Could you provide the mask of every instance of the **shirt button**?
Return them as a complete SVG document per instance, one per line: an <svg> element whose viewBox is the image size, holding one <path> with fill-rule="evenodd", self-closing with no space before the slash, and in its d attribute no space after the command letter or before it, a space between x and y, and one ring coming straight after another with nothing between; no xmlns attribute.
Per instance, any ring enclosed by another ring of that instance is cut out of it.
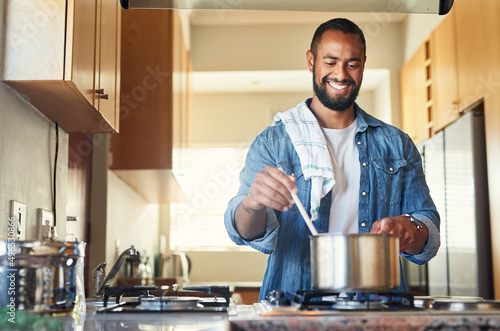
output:
<svg viewBox="0 0 500 331"><path fill-rule="evenodd" d="M292 174L290 175L294 177L294 173L290 173Z"/></svg>
<svg viewBox="0 0 500 331"><path fill-rule="evenodd" d="M389 169L392 173L393 169L391 166Z"/></svg>
<svg viewBox="0 0 500 331"><path fill-rule="evenodd" d="M364 190L361 194L364 196L368 195L367 194Z"/></svg>
<svg viewBox="0 0 500 331"><path fill-rule="evenodd" d="M361 142L359 141L356 143L359 145L361 145Z"/></svg>
<svg viewBox="0 0 500 331"><path fill-rule="evenodd" d="M360 225L362 225L360 226L364 228L366 225L365 221L364 223L363 221Z"/></svg>
<svg viewBox="0 0 500 331"><path fill-rule="evenodd" d="M320 230L320 233L324 233L324 230Z"/></svg>
<svg viewBox="0 0 500 331"><path fill-rule="evenodd" d="M366 164L368 163L364 162L361 164L366 167L368 165Z"/></svg>

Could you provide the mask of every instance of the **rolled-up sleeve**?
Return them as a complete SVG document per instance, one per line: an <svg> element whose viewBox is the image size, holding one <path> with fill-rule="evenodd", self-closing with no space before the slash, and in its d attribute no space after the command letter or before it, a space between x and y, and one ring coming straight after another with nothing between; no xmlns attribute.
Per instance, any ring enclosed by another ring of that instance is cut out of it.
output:
<svg viewBox="0 0 500 331"><path fill-rule="evenodd" d="M263 138L259 135L251 145L246 158L245 165L240 174L240 187L237 196L231 199L224 216L224 223L228 234L232 241L239 245L246 245L266 254L271 254L275 247L279 223L277 217L278 212L270 208L266 208L266 231L263 237L250 241L244 240L236 229L235 220L236 209L247 195L254 180L256 173L264 169L267 165L271 165L275 166L275 161L268 149Z"/></svg>
<svg viewBox="0 0 500 331"><path fill-rule="evenodd" d="M403 254L407 259L416 264L421 265L427 262L434 257L437 253L440 246L440 234L439 230L436 225L436 221L434 221L430 218L422 214L416 214L416 213L412 215L421 222L427 227L428 233L428 237L427 242L423 249L421 253L415 255Z"/></svg>

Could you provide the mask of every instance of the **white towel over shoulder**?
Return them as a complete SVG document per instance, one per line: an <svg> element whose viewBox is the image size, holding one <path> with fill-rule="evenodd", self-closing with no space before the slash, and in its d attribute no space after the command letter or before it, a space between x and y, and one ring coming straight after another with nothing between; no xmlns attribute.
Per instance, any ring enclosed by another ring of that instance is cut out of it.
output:
<svg viewBox="0 0 500 331"><path fill-rule="evenodd" d="M332 188L335 183L335 179L333 170L331 157L327 145L326 139L321 129L317 120L304 101L298 105L285 112L276 114L274 120L276 122L281 120L285 125L286 130L299 157L303 173L306 180L311 179L311 208L310 212L312 221L317 220L319 212L320 201Z"/></svg>

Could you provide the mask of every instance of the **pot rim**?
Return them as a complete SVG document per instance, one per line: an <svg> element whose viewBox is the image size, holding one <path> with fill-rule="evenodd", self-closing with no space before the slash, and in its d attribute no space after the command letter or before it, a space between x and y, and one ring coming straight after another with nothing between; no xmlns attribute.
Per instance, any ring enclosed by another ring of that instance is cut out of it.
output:
<svg viewBox="0 0 500 331"><path fill-rule="evenodd" d="M389 237L396 238L400 237L400 235L388 234L382 234L362 233L347 233L333 232L330 232L326 233L320 233L317 235L312 235L308 236L311 238L322 237Z"/></svg>

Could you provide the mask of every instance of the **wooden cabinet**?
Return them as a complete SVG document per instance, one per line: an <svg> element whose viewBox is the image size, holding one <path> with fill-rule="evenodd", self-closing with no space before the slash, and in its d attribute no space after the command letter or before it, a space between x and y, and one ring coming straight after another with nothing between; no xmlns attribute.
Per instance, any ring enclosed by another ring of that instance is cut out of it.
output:
<svg viewBox="0 0 500 331"><path fill-rule="evenodd" d="M174 10L137 10L132 9L123 11L121 65L121 108L120 133L112 136L111 143L112 163L110 168L147 200L153 202L170 202L175 199L178 191L172 172L172 153L174 147L186 147L189 142L189 120L191 112L191 82L190 78L191 66L189 51L183 37L179 13Z"/></svg>
<svg viewBox="0 0 500 331"><path fill-rule="evenodd" d="M431 42L433 69L433 80L432 89L434 96L434 130L437 131L442 129L460 116L463 111L483 97L486 90L483 85L484 81L484 38L481 32L483 6L478 6L477 2L469 0L455 1L451 11L443 21L431 34Z"/></svg>
<svg viewBox="0 0 500 331"><path fill-rule="evenodd" d="M463 109L475 102L483 97L486 91L483 86L484 80L483 74L485 69L484 54L484 44L483 35L480 30L484 20L483 11L484 7L475 0L462 0L454 2L453 9L453 13L455 20L456 53L457 65L458 101L458 110Z"/></svg>
<svg viewBox="0 0 500 331"><path fill-rule="evenodd" d="M456 52L455 33L455 22L454 11L452 11L431 34L430 42L432 65L432 83L434 128L435 132L440 130L453 121L459 116L458 109L458 91L457 68Z"/></svg>
<svg viewBox="0 0 500 331"><path fill-rule="evenodd" d="M401 68L401 89L402 109L403 129L417 144L423 141L429 137L429 119L426 108L429 107L430 90L428 90L429 85L428 78L428 44L423 44L416 52L408 62Z"/></svg>
<svg viewBox="0 0 500 331"><path fill-rule="evenodd" d="M497 239L500 235L500 197L500 96L500 21L497 14L500 13L500 1L496 0L485 0L480 2L484 9L482 17L483 21L484 55L485 71L483 75L484 78L482 86L484 95L485 111L485 128L487 155L488 181L490 208L492 246L494 278L495 299L500 300L500 241Z"/></svg>
<svg viewBox="0 0 500 331"><path fill-rule="evenodd" d="M485 84L484 74L485 70L485 38L482 32L484 6L478 6L474 0L462 0L455 2L451 11L431 34L429 39L426 43L429 51L428 82L430 89L427 94L412 102L403 99L403 104L417 112L423 112L422 116L428 116L427 128L429 136L442 129L459 117L464 111L484 97L488 92L488 88ZM406 116L406 121L411 123L411 116L407 114L408 110L403 110L403 117ZM404 89L411 90L411 85L402 86L402 97L406 98ZM423 109L419 102L429 103ZM402 84L408 84L402 80ZM419 136L415 135L418 141Z"/></svg>
<svg viewBox="0 0 500 331"><path fill-rule="evenodd" d="M67 132L116 132L118 123L119 105L119 39L121 11L119 3L114 0L55 0L48 2L33 0L8 0L5 9L5 48L3 80L49 118Z"/></svg>

